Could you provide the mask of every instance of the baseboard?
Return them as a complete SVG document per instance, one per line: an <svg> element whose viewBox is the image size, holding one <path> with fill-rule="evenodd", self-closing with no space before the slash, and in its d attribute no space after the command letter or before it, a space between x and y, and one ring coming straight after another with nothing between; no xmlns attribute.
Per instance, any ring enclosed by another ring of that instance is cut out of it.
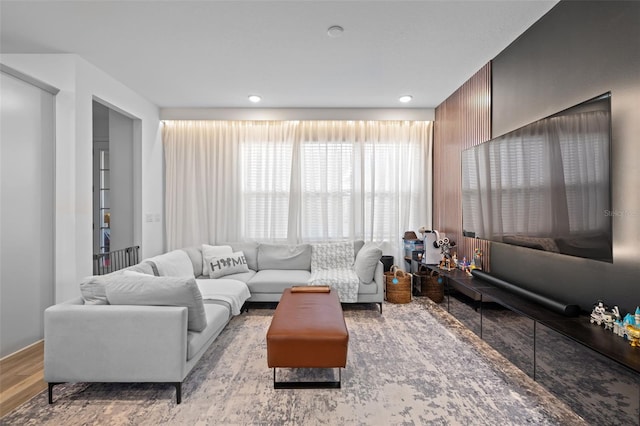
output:
<svg viewBox="0 0 640 426"><path fill-rule="evenodd" d="M0 363L6 362L4 360L8 360L12 357L24 355L25 350L26 351L33 350L34 348L44 344L44 341L45 340L41 339L29 345L2 358L0 358Z"/></svg>

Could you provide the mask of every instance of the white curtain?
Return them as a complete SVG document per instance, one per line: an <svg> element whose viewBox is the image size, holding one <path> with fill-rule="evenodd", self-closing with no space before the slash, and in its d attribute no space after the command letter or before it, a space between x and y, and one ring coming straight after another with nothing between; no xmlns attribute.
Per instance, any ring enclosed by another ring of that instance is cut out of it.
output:
<svg viewBox="0 0 640 426"><path fill-rule="evenodd" d="M195 244L239 240L279 241L292 243L352 239L385 242L385 252L394 255L399 263L403 255L401 238L405 231L431 225L431 187L432 123L411 121L240 121L174 121L165 123L163 134L165 147L166 167L167 238L169 249Z"/></svg>
<svg viewBox="0 0 640 426"><path fill-rule="evenodd" d="M167 242L169 249L216 241L235 241L241 238L242 222L237 218L243 201L239 196L241 188L240 145L245 129L242 123L209 121L174 121L164 123L163 136L165 156L165 210Z"/></svg>

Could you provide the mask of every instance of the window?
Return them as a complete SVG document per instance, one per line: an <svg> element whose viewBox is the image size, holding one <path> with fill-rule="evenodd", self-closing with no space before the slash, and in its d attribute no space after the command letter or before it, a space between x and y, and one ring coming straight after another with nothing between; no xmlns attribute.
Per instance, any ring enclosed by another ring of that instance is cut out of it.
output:
<svg viewBox="0 0 640 426"><path fill-rule="evenodd" d="M402 237L405 231L431 225L431 159L432 127L430 122L392 121L178 121L165 123L163 130L166 163L167 241L169 249L204 243L249 240L296 243L335 240L360 239L386 242L385 251L399 258L402 254Z"/></svg>

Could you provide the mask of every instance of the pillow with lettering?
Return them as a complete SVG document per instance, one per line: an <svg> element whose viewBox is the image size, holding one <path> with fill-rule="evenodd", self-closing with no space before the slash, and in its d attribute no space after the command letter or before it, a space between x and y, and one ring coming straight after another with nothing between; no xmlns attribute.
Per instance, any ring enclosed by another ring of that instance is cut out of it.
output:
<svg viewBox="0 0 640 426"><path fill-rule="evenodd" d="M213 257L224 257L232 255L233 251L230 245L210 246L212 245L202 244L202 257L203 261L202 268L202 276L206 277L210 275L208 260Z"/></svg>
<svg viewBox="0 0 640 426"><path fill-rule="evenodd" d="M227 275L245 272L249 271L246 259L242 251L232 253L231 255L212 256L205 259L209 269L209 278L219 278Z"/></svg>

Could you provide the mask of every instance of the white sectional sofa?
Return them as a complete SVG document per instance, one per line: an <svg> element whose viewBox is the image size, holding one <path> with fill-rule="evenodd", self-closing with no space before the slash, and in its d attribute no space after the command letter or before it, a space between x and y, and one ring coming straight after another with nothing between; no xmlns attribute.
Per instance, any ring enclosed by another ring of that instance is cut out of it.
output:
<svg viewBox="0 0 640 426"><path fill-rule="evenodd" d="M349 303L379 303L381 313L384 294L384 277L380 250L374 245L357 241L322 245L284 245L253 243L234 243L212 246L189 247L144 260L138 265L103 276L89 277L81 283L82 297L55 305L45 310L45 379L49 384L49 403L53 403L53 386L67 382L153 382L172 383L176 388L176 402L181 403L181 383L233 316L240 314L246 302L278 302L284 289L295 285L328 284L340 287L344 279L351 280L350 290L341 289Z"/></svg>
<svg viewBox="0 0 640 426"><path fill-rule="evenodd" d="M327 263L335 265L335 268L328 268L329 272L344 269L346 265L352 266L356 276L357 296L355 300L340 299L344 303L372 303L379 304L381 310L384 297L384 281L383 266L380 260L382 253L376 244L366 244L361 240L347 242L353 246L353 253L341 251L341 243L287 245L283 244L270 244L251 242L234 242L221 244L230 247L233 253L243 252L248 271L234 274L224 275L224 279L232 279L244 282L248 285L251 295L249 302L278 302L284 289L296 285L307 285L317 275L322 275L322 271L312 271L313 250L325 249L326 256L330 259ZM194 266L194 275L205 267L199 263L203 260L202 246L185 248ZM341 256L352 256L341 263L330 261ZM321 276L316 284L324 284L326 280ZM335 253L331 253L330 246L335 247ZM366 253L359 253L364 246ZM196 275L199 279L205 277Z"/></svg>

